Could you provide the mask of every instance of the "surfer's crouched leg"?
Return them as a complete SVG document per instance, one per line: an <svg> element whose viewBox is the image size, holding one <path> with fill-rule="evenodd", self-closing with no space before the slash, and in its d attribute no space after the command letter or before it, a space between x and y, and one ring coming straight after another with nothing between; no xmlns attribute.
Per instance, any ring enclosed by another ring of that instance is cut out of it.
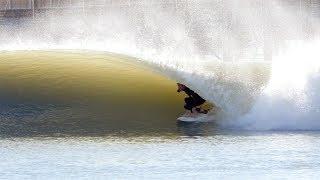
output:
<svg viewBox="0 0 320 180"><path fill-rule="evenodd" d="M191 111L192 113L192 109L196 106L194 106L194 102L193 98L189 97L185 98L185 103L186 103L184 107L186 109Z"/></svg>

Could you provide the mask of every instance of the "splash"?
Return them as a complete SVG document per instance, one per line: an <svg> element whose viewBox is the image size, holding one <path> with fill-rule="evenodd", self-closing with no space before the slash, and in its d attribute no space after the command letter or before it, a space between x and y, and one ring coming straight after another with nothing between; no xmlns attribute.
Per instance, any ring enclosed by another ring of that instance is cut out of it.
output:
<svg viewBox="0 0 320 180"><path fill-rule="evenodd" d="M320 130L320 123L319 119L320 115L320 97L318 92L320 91L320 54L319 50L320 44L319 40L311 43L293 42L289 45L288 49L275 58L272 68L272 76L269 84L255 104L249 113L240 118L235 121L224 122L223 125L253 130Z"/></svg>

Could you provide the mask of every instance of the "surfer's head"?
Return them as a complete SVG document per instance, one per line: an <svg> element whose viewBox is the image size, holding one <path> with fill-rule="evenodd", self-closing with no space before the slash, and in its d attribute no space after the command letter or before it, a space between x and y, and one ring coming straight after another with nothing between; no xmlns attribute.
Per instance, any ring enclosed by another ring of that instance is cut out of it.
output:
<svg viewBox="0 0 320 180"><path fill-rule="evenodd" d="M186 87L186 86L180 83L177 83L178 88L177 92L179 92L183 91Z"/></svg>

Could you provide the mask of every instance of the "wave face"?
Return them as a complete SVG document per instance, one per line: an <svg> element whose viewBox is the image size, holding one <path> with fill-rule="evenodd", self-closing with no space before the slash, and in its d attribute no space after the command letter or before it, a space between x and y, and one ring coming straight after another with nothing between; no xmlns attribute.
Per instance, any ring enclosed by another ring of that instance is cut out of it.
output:
<svg viewBox="0 0 320 180"><path fill-rule="evenodd" d="M136 131L141 128L152 130L157 129L161 132L174 127L175 119L183 110L183 97L176 94L176 82L156 73L150 68L135 60L115 55L101 54L97 53L47 52L35 51L31 52L14 52L0 53L0 81L1 89L0 94L1 104L1 133L8 134L35 134L66 133L70 134L79 132L86 133L105 133L125 131Z"/></svg>

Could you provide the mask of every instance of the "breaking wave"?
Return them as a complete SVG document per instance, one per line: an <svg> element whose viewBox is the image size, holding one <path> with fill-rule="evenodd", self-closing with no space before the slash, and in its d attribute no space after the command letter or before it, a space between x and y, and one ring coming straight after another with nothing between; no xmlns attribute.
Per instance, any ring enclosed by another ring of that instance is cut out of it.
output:
<svg viewBox="0 0 320 180"><path fill-rule="evenodd" d="M261 61L261 50L264 46L266 35L262 27L282 26L283 21L278 19L281 14L287 25L272 37L281 39L282 35L288 28L296 30L299 24L291 13L283 8L274 8L270 6L272 12L280 14L276 17L266 17L260 14L260 9L248 1L241 3L222 3L218 1L206 2L183 3L178 6L168 3L152 4L146 3L129 7L113 6L104 11L94 12L89 11L84 14L50 13L37 16L36 20L25 19L13 20L1 23L0 35L1 65L3 69L1 79L3 88L0 93L3 104L2 113L4 118L21 116L20 109L28 108L22 116L33 120L35 114L43 119L57 116L62 111L75 119L85 119L97 115L95 110L79 115L84 112L81 106L77 117L68 103L80 97L82 105L91 102L92 110L98 106L104 112L103 106L111 112L121 108L109 109L103 100L107 101L105 91L112 92L113 87L106 87L107 82L102 77L108 72L101 70L107 65L118 64L121 58L111 62L102 57L109 53L127 57L126 62L142 62L147 69L126 64L121 66L125 72L129 72L125 78L132 77L127 85L134 86L152 82L151 85L159 81L148 77L149 73L137 76L131 69L155 71L158 78L167 78L166 82L169 86L153 86L161 89L168 87L175 94L174 82L182 82L197 92L216 107L210 118L215 119L218 125L225 128L235 128L255 130L278 130L299 129L304 130L319 129L317 118L319 110L319 98L315 92L319 89L318 83L319 75L318 56L316 50L318 43L304 44L296 47L297 42L292 41L288 44L295 44L294 48L289 46L284 52L274 55L272 64ZM169 100L164 104L157 106L150 113L159 114L161 107L174 107L170 115L150 122L148 127L161 128L152 125L153 122L158 122L162 119L172 122L183 110L179 109L184 100L180 99ZM138 120L146 115L137 113L135 121L135 127L144 127L150 117ZM222 18L228 17L233 14L234 27L230 27ZM120 122L110 128L116 131L122 127ZM54 102L59 99L59 104L64 104L65 108L57 108ZM167 91L162 95L158 94L158 100L166 95L175 96ZM20 108L21 97L28 104ZM222 61L222 56L231 57L229 62ZM143 102L124 108L143 106ZM143 99L144 93L134 96L138 99ZM67 93L59 94L61 86ZM69 75L62 78L57 77L64 74ZM295 36L300 32L290 32ZM48 93L52 99L46 99ZM74 120L68 123L80 123ZM143 90L147 85L137 89ZM30 57L27 62L24 56ZM127 88L122 86L116 90ZM102 67L97 65L107 63ZM112 77L117 76L118 70ZM39 103L43 106L33 105ZM90 91L87 87L93 87ZM86 125L80 127L85 129ZM281 40L280 44L286 40Z"/></svg>

